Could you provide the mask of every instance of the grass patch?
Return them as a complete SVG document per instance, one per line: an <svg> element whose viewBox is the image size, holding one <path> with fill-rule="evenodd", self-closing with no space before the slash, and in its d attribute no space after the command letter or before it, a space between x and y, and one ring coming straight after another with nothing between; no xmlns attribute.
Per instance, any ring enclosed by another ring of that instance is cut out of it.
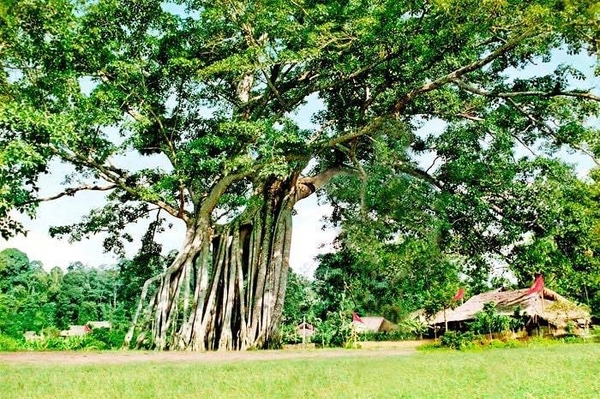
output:
<svg viewBox="0 0 600 399"><path fill-rule="evenodd" d="M328 398L530 398L600 398L600 344L574 344L509 349L492 349L484 351L427 351L408 356L391 357L383 356L369 358L361 357L323 358L253 361L240 361L224 363L136 363L112 365L73 365L69 366L0 364L0 397L29 398L172 398L224 397L233 398L296 398L305 397Z"/></svg>

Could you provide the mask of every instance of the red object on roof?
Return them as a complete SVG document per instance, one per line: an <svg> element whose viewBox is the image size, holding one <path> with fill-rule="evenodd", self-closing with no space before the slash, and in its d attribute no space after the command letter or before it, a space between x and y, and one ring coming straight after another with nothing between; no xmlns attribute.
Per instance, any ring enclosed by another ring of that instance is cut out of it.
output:
<svg viewBox="0 0 600 399"><path fill-rule="evenodd" d="M535 280L533 285L532 286L525 294L526 295L530 295L534 293L537 293L543 290L544 284L544 280L542 275L539 275Z"/></svg>
<svg viewBox="0 0 600 399"><path fill-rule="evenodd" d="M353 312L353 322L356 322L363 323L362 319L360 318L356 312Z"/></svg>
<svg viewBox="0 0 600 399"><path fill-rule="evenodd" d="M459 288L457 292L452 298L452 300L456 301L461 299L464 297L465 293L465 291L463 287Z"/></svg>

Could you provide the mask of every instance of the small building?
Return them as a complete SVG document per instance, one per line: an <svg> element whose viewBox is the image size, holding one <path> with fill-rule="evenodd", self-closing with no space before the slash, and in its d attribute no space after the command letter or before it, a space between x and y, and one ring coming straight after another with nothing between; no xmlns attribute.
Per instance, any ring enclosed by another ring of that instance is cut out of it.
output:
<svg viewBox="0 0 600 399"><path fill-rule="evenodd" d="M542 329L553 335L561 335L566 333L569 325L575 329L575 333L583 334L591 322L591 316L588 311L555 292L549 289L545 288L539 293L527 295L529 288L506 291L499 289L483 293L472 297L461 305L454 309L446 309L435 314L427 323L437 331L444 330L448 325L448 330L464 330L468 328L468 323L474 321L477 313L483 310L485 304L490 302L495 304L498 314L512 317L519 309L526 321L525 327L529 334L535 329Z"/></svg>
<svg viewBox="0 0 600 399"><path fill-rule="evenodd" d="M310 338L314 335L315 331L314 326L311 324L304 322L297 325L296 330L299 337L303 337L306 339L310 340Z"/></svg>
<svg viewBox="0 0 600 399"><path fill-rule="evenodd" d="M387 332L395 330L399 327L398 326L385 318L380 316L367 316L359 318L363 321L361 322L357 321L353 321L353 324L357 332Z"/></svg>
<svg viewBox="0 0 600 399"><path fill-rule="evenodd" d="M27 331L23 334L26 342L34 341L43 338L43 336L37 335L38 334L34 331Z"/></svg>
<svg viewBox="0 0 600 399"><path fill-rule="evenodd" d="M68 330L63 330L60 332L60 336L64 337L81 336L85 335L91 332L91 328L87 325L70 325Z"/></svg>
<svg viewBox="0 0 600 399"><path fill-rule="evenodd" d="M81 336L85 335L89 333L94 329L99 328L106 328L110 329L112 324L108 321L90 321L83 325L70 325L68 330L64 330L60 332L60 336L65 337L77 336Z"/></svg>

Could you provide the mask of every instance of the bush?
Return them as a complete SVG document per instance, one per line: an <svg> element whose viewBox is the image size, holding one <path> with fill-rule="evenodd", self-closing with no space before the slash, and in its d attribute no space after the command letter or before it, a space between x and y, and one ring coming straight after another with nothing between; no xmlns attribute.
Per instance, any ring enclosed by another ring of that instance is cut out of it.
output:
<svg viewBox="0 0 600 399"><path fill-rule="evenodd" d="M283 344L287 344L292 345L297 344L302 342L302 337L298 333L296 325L288 324L282 324L280 331L282 336L282 340Z"/></svg>
<svg viewBox="0 0 600 399"><path fill-rule="evenodd" d="M483 305L483 310L475 314L475 320L469 325L469 329L476 334L489 334L490 339L493 333L499 333L512 330L510 329L515 325L517 325L516 322L512 322L512 318L504 315L500 315L496 309L496 305L492 302L488 302Z"/></svg>
<svg viewBox="0 0 600 399"><path fill-rule="evenodd" d="M600 343L600 326L594 326L591 330L591 334L593 338L594 342L596 342Z"/></svg>
<svg viewBox="0 0 600 399"><path fill-rule="evenodd" d="M442 347L447 347L451 349L462 350L473 346L474 336L473 332L464 332L464 333L452 331L447 331L440 339L440 343Z"/></svg>
<svg viewBox="0 0 600 399"><path fill-rule="evenodd" d="M117 349L122 347L126 333L126 331L122 330L113 329L105 328L96 328L92 330L90 335L93 340L103 343L106 348Z"/></svg>
<svg viewBox="0 0 600 399"><path fill-rule="evenodd" d="M17 351L23 349L23 342L20 341L12 337L5 335L0 334L0 352L5 351Z"/></svg>
<svg viewBox="0 0 600 399"><path fill-rule="evenodd" d="M312 342L322 347L342 347L348 342L352 340L353 332L353 328L351 322L347 321L348 317L346 317L342 314L334 312L328 313L326 321L322 322L316 323L315 328L316 332L311 338Z"/></svg>
<svg viewBox="0 0 600 399"><path fill-rule="evenodd" d="M25 343L24 348L29 350L38 351L65 351L88 350L99 350L110 349L109 345L95 338L92 334L82 336L62 337L48 337L41 339L32 340Z"/></svg>

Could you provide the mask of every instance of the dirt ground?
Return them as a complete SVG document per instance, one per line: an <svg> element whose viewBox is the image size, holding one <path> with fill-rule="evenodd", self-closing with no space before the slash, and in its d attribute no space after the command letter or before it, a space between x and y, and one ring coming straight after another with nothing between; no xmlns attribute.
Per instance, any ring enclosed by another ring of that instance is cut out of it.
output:
<svg viewBox="0 0 600 399"><path fill-rule="evenodd" d="M254 361L288 359L355 357L406 356L415 353L417 346L421 345L426 341L404 341L391 343L373 342L363 342L360 349L304 349L233 352L208 352L204 353L178 352L125 351L112 351L96 352L92 351L70 352L20 352L0 353L0 364L23 364L34 365L49 364L72 365L97 364L118 364L144 362L155 362L159 363L172 362L196 362L200 363Z"/></svg>

